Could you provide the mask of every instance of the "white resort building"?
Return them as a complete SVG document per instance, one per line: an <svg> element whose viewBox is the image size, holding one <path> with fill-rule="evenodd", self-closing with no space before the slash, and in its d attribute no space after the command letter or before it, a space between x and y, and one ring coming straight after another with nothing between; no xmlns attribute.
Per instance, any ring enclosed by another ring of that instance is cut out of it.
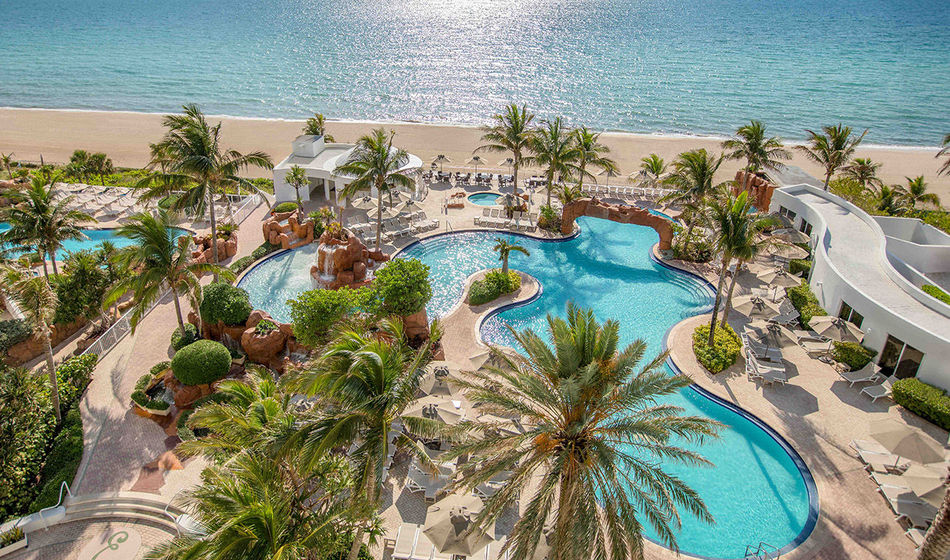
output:
<svg viewBox="0 0 950 560"><path fill-rule="evenodd" d="M950 236L916 219L895 217L872 216L842 198L824 190L822 183L794 168L770 175L780 186L772 194L770 210L788 218L798 230L810 236L814 259L808 284L827 313L849 320L865 332L864 345L878 352L876 359L884 374L902 378L915 376L926 382L950 391L950 306L923 292L921 286L930 284L950 292Z"/></svg>
<svg viewBox="0 0 950 560"><path fill-rule="evenodd" d="M284 179L294 165L304 169L310 181L310 187L300 193L301 200L305 202L310 201L314 192L321 193L326 201L338 204L340 193L352 178L334 174L334 169L348 159L355 148L355 144L337 143L326 143L323 136L301 135L292 141L292 153L273 168L274 191L277 202L296 201L295 189ZM422 161L416 155L409 154L409 161L400 171L421 171ZM371 192L372 197L377 193Z"/></svg>

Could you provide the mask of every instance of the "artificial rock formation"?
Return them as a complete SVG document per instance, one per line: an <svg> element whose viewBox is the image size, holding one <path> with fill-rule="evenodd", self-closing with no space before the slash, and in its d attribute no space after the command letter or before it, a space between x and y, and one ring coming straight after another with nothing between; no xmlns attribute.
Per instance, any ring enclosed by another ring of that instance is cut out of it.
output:
<svg viewBox="0 0 950 560"><path fill-rule="evenodd" d="M196 400L212 393L214 389L213 384L187 385L182 384L174 375L171 369L168 369L165 374L163 380L165 387L172 392L176 408L180 410L191 407Z"/></svg>
<svg viewBox="0 0 950 560"><path fill-rule="evenodd" d="M327 289L337 289L344 286L355 288L368 284L367 272L371 267L388 260L388 256L380 250L370 251L355 235L344 229L343 233L346 239L340 239L332 236L328 230L321 236L318 251L317 263L311 267L311 275L315 286Z"/></svg>
<svg viewBox="0 0 950 560"><path fill-rule="evenodd" d="M194 237L194 242L197 249L192 252L192 256L195 261L200 263L213 262L213 251L211 243L211 236L210 235L199 237ZM217 239L218 259L222 261L232 257L237 253L237 233L233 232L227 239Z"/></svg>
<svg viewBox="0 0 950 560"><path fill-rule="evenodd" d="M611 204L601 201L596 198L584 198L570 203L565 206L562 213L561 233L565 235L572 233L576 217L585 216L606 219L616 222L648 226L656 230L660 237L659 250L668 250L672 248L673 230L671 224L667 219L651 214L648 210L634 206Z"/></svg>
<svg viewBox="0 0 950 560"><path fill-rule="evenodd" d="M277 245L284 249L291 249L314 242L314 223L312 219L307 219L299 222L297 210L292 212L278 213L274 214L262 224L263 237L272 245Z"/></svg>
<svg viewBox="0 0 950 560"><path fill-rule="evenodd" d="M40 336L34 334L25 340L9 347L4 357L1 353L0 358L9 366L19 366L32 360L46 353L46 344ZM81 317L68 324L51 324L51 344L53 349L81 329L89 322Z"/></svg>
<svg viewBox="0 0 950 560"><path fill-rule="evenodd" d="M732 187L733 195L746 190L756 209L763 212L767 212L769 208L772 195L774 191L777 187L764 178L748 172L744 170L739 170L736 175L734 183Z"/></svg>

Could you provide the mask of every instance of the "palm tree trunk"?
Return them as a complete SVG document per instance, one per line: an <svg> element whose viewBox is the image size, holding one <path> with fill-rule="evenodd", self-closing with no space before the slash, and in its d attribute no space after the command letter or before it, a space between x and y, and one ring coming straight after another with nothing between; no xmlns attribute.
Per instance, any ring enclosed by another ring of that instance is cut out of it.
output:
<svg viewBox="0 0 950 560"><path fill-rule="evenodd" d="M217 232L215 211L213 202L213 193L209 184L208 189L208 199L211 230L211 235L212 257L214 264L218 264L219 260L217 238ZM218 282L218 275L217 271L213 271L213 281Z"/></svg>
<svg viewBox="0 0 950 560"><path fill-rule="evenodd" d="M382 189L377 185L377 215L376 219L377 223L376 234L376 241L375 243L377 252L380 248L381 242L381 229L382 197Z"/></svg>
<svg viewBox="0 0 950 560"><path fill-rule="evenodd" d="M360 523L355 532L352 545L348 555L348 560L357 560L362 546L362 542L366 531L366 526ZM376 507L375 498L376 493L375 476L375 468L371 474L367 475L366 481L365 496L371 507Z"/></svg>
<svg viewBox="0 0 950 560"><path fill-rule="evenodd" d="M687 253L689 244L693 230L695 225L693 220L691 219L684 237L683 244L683 251L684 255Z"/></svg>
<svg viewBox="0 0 950 560"><path fill-rule="evenodd" d="M736 270L731 280L727 295L726 302L724 308L723 315L721 320L722 324L726 324L731 310L731 304L734 290L740 270L744 263L744 261L739 261L736 266Z"/></svg>
<svg viewBox="0 0 950 560"><path fill-rule="evenodd" d="M830 179L832 175L834 170L829 168L826 172L824 183L824 190L828 192L829 188Z"/></svg>
<svg viewBox="0 0 950 560"><path fill-rule="evenodd" d="M731 256L724 255L722 261L722 268L720 272L716 290L716 296L710 324L710 330L708 338L708 345L711 349L714 345L714 338L717 321L718 309L721 301L722 289L724 283L727 270L731 260Z"/></svg>
<svg viewBox="0 0 950 560"><path fill-rule="evenodd" d="M43 267L44 276L48 281L49 277L48 270L44 251L38 249L38 254L40 262L41 262Z"/></svg>
<svg viewBox="0 0 950 560"><path fill-rule="evenodd" d="M58 423L62 421L60 406L60 401L58 391L58 384L54 362L53 352L49 332L49 326L43 325L42 329L46 352L47 371L50 384L51 403Z"/></svg>
<svg viewBox="0 0 950 560"><path fill-rule="evenodd" d="M50 259L52 266L52 268L54 275L58 275L58 271L56 262L55 251L51 253L50 254Z"/></svg>
<svg viewBox="0 0 950 560"><path fill-rule="evenodd" d="M553 172L549 172L546 183L547 197L547 206L551 207L551 194L553 186Z"/></svg>
<svg viewBox="0 0 950 560"><path fill-rule="evenodd" d="M176 287L172 287L173 299L175 306L178 324L182 334L184 334L185 330L184 324L182 316L179 298L178 292Z"/></svg>
<svg viewBox="0 0 950 560"><path fill-rule="evenodd" d="M518 194L518 179L520 163L520 156L519 152L514 154L513 175L513 192L516 197Z"/></svg>
<svg viewBox="0 0 950 560"><path fill-rule="evenodd" d="M586 163L582 162L578 169L580 169L578 183L578 188L582 190L583 188L583 182L585 177L586 167Z"/></svg>
<svg viewBox="0 0 950 560"><path fill-rule="evenodd" d="M509 266L508 259L509 255L506 253L502 255L502 272L504 276L507 276L508 270L508 264Z"/></svg>
<svg viewBox="0 0 950 560"><path fill-rule="evenodd" d="M950 552L950 493L947 493L941 506L930 528L926 534L924 541L919 550L918 560L943 560Z"/></svg>

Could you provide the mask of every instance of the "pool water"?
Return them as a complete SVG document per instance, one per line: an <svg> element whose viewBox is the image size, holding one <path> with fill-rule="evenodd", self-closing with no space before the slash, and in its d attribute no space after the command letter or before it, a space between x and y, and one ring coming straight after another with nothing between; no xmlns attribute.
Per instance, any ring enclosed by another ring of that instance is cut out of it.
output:
<svg viewBox="0 0 950 560"><path fill-rule="evenodd" d="M290 307L286 302L304 292L313 289L309 268L316 263L318 244L312 243L296 249L279 253L261 262L245 274L237 285L248 291L253 308L267 311L273 318L281 322L291 322Z"/></svg>
<svg viewBox="0 0 950 560"><path fill-rule="evenodd" d="M481 193L477 193L467 196L468 200L473 204L480 206L491 206L496 205L498 199L501 195L497 193L483 192Z"/></svg>
<svg viewBox="0 0 950 560"><path fill-rule="evenodd" d="M87 238L78 240L68 240L64 242L62 246L56 253L56 260L63 260L67 253L98 248L103 241L110 241L118 248L129 246L133 244L133 240L117 235L117 229L83 229L82 232ZM174 228L176 238L189 233L186 229ZM9 223L4 222L0 222L0 234L10 229ZM12 252L11 257L20 256L23 252Z"/></svg>

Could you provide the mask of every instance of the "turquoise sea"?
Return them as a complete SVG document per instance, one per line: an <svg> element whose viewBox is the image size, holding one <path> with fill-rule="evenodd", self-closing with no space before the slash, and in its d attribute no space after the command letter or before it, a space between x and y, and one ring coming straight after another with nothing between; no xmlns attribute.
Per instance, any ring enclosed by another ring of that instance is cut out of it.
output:
<svg viewBox="0 0 950 560"><path fill-rule="evenodd" d="M542 115L563 114L572 124L649 133L723 135L750 118L759 118L788 139L801 139L804 129L840 121L871 129L868 144L936 145L950 129L950 13L945 3L930 0L471 0L249 0L238 2L218 0L1 0L0 5L0 106L165 112L194 101L210 113L298 119L319 110L330 118L480 123L506 101L524 102Z"/></svg>

